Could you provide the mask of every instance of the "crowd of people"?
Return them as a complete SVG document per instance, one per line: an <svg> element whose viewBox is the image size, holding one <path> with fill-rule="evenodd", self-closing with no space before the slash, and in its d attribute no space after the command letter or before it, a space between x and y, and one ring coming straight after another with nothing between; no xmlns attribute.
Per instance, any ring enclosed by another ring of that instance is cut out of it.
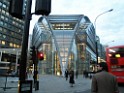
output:
<svg viewBox="0 0 124 93"><path fill-rule="evenodd" d="M91 89L91 93L119 93L118 85L117 80L115 76L108 72L108 68L107 63L103 62L102 62L97 65L98 67L98 71L92 75L91 80L92 78ZM73 87L74 83L75 85L74 75L74 71L75 70L71 69L69 71L66 69L65 73L65 77L67 81L69 77L69 82L71 87ZM86 70L83 72L83 75L86 79L88 76L88 72ZM78 71L76 71L75 74L76 78L78 78Z"/></svg>

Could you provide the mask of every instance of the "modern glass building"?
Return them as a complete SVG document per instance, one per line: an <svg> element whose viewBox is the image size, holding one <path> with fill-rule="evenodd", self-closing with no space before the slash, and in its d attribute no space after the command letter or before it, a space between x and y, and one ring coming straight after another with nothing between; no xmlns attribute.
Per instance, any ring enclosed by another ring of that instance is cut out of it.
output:
<svg viewBox="0 0 124 93"><path fill-rule="evenodd" d="M39 73L44 74L49 74L64 75L65 69L74 69L74 71L78 71L80 75L81 74L82 74L84 70L91 71L92 69L92 67L90 63L92 59L93 60L96 61L96 49L95 36L96 36L94 27L87 16L83 15L50 15L46 17L44 16L40 17L33 30L32 41L32 46L34 46L40 51L44 53L44 60L40 62L39 60Z"/></svg>

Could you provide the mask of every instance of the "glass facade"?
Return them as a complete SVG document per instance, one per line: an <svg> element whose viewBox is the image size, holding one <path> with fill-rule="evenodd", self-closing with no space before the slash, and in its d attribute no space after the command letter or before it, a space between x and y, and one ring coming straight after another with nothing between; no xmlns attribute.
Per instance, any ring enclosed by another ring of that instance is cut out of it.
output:
<svg viewBox="0 0 124 93"><path fill-rule="evenodd" d="M69 69L74 69L75 73L77 71L80 73L78 74L82 74L84 70L90 70L90 60L96 60L96 56L95 41L95 33L93 25L87 17L83 15L51 15L47 17L41 17L36 24L33 31L32 41L32 45L39 49L38 50L38 51L42 51L45 55L45 59L43 61L39 62L39 73L44 74L46 73L60 75L64 75L65 68L66 69L71 70Z"/></svg>

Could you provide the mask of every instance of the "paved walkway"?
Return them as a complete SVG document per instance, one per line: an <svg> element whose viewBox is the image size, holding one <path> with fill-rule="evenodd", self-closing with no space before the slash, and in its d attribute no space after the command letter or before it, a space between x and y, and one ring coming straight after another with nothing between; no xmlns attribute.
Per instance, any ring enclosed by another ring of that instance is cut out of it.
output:
<svg viewBox="0 0 124 93"><path fill-rule="evenodd" d="M39 78L40 78L39 81L39 90L37 91L36 92L33 88L33 93L90 93L91 84L91 80L90 79L86 79L82 77L84 76L79 76L76 80L75 78L75 83L74 87L70 87L69 81L68 80L66 81L67 80L63 77L56 76L52 75L40 75ZM19 80L15 79L14 78L15 82L11 82L10 78L8 81L7 87L12 87L13 85L13 88L8 89L7 88L5 92L1 87L0 89L0 93L18 93L18 89L17 86L18 82L17 81Z"/></svg>

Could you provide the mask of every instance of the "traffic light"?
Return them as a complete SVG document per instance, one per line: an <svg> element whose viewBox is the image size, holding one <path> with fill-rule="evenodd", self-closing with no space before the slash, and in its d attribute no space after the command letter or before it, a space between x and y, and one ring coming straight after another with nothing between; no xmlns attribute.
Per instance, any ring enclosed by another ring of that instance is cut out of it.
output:
<svg viewBox="0 0 124 93"><path fill-rule="evenodd" d="M33 46L34 47L30 47L30 56L32 57L29 59L35 61L36 55L35 47Z"/></svg>
<svg viewBox="0 0 124 93"><path fill-rule="evenodd" d="M44 60L44 54L41 52L39 52L38 55L38 59L40 60Z"/></svg>
<svg viewBox="0 0 124 93"><path fill-rule="evenodd" d="M35 9L35 14L40 15L38 14L47 15L45 16L49 15L50 11L51 13L51 0L36 0Z"/></svg>
<svg viewBox="0 0 124 93"><path fill-rule="evenodd" d="M14 17L21 19L23 18L22 14L23 8L23 0L10 0L10 2L9 13Z"/></svg>

